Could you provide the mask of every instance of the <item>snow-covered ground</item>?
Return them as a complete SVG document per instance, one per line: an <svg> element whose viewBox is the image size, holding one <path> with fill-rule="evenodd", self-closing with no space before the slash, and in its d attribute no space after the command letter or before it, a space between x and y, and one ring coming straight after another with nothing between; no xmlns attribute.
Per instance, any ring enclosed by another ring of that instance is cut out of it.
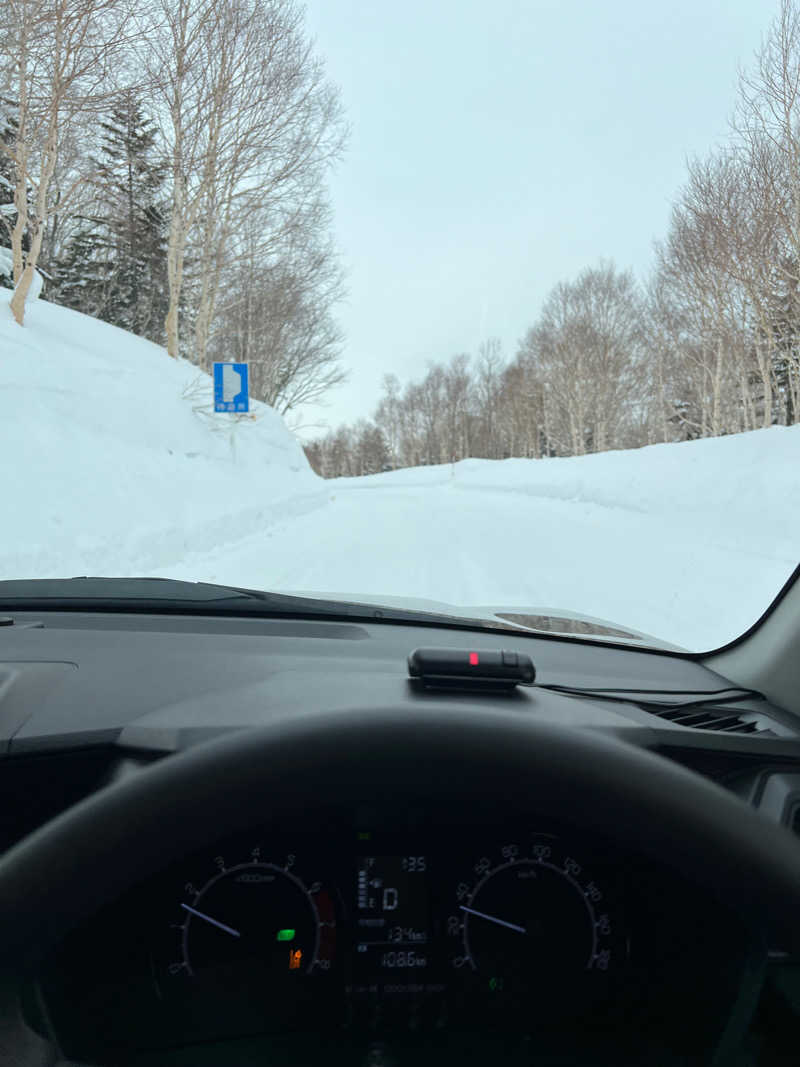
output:
<svg viewBox="0 0 800 1067"><path fill-rule="evenodd" d="M169 360L164 349L107 324L40 300L26 308L26 327L17 327L0 289L0 577L45 577L74 575L143 574L179 563L188 552L206 550L266 527L276 518L321 505L324 483L311 472L300 445L273 410L255 404L256 420L240 420L231 435L232 417L210 415L212 387L209 377L187 362Z"/></svg>
<svg viewBox="0 0 800 1067"><path fill-rule="evenodd" d="M275 413L259 404L255 422L241 421L230 434L230 417L208 415L211 383L187 363L169 361L162 349L84 316L39 301L28 310L28 326L20 330L0 300L0 449L4 503L0 515L0 578L90 574L153 574L282 590L420 597L462 605L499 605L572 610L605 618L692 649L711 648L743 632L765 608L800 559L800 426L690 443L569 459L480 461L402 471L366 478L323 482L310 471L299 446Z"/></svg>

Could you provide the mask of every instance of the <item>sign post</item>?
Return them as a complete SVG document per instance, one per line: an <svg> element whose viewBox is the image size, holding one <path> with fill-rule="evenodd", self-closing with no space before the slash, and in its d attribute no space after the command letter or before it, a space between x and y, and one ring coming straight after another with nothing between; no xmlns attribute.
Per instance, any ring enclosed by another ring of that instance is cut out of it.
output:
<svg viewBox="0 0 800 1067"><path fill-rule="evenodd" d="M234 363L214 362L213 367L214 399L214 411L240 413L249 412L248 377L248 363Z"/></svg>

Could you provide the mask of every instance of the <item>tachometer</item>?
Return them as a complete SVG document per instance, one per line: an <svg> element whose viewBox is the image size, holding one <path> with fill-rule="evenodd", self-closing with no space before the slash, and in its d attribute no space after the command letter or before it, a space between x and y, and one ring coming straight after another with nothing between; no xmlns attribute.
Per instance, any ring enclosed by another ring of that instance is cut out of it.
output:
<svg viewBox="0 0 800 1067"><path fill-rule="evenodd" d="M457 885L454 911L448 918L448 934L453 940L451 966L476 973L491 991L521 991L570 979L583 971L608 971L614 961L614 926L603 890L592 878L582 863L554 837L535 836L525 843L510 842L500 847L499 854L488 853L478 858L469 877Z"/></svg>
<svg viewBox="0 0 800 1067"><path fill-rule="evenodd" d="M213 873L201 883L186 882L184 899L180 903L181 920L174 924L179 932L180 959L169 968L172 975L185 974L194 978L213 975L216 980L229 978L259 983L263 988L272 987L313 971L330 969L334 953L336 924L332 899L320 882L307 882L297 873L294 853L276 861L263 857L257 846L244 861L229 864L223 856L215 857Z"/></svg>

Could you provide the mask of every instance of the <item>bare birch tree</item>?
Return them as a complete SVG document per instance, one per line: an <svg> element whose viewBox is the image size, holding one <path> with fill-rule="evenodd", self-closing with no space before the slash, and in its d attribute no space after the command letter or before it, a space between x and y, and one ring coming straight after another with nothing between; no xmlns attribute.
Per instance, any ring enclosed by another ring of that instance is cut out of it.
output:
<svg viewBox="0 0 800 1067"><path fill-rule="evenodd" d="M520 350L534 362L546 392L549 419L548 436L562 454L581 454L621 445L623 425L634 405L641 401L642 305L631 274L617 272L611 263L585 270L574 282L560 282L546 299L539 322L527 333Z"/></svg>
<svg viewBox="0 0 800 1067"><path fill-rule="evenodd" d="M780 10L755 58L754 67L740 74L739 95L732 127L752 181L758 187L765 210L754 213L754 218L780 230L781 251L776 251L776 241L760 250L762 279L769 272L771 291L797 292L800 282L800 11L796 0L781 0ZM789 422L800 410L800 355L796 346L783 346L779 360L783 365ZM770 318L770 326L759 339L773 349L779 340L774 334L775 321ZM788 324L792 334L800 328L800 323ZM778 332L785 335L785 327Z"/></svg>
<svg viewBox="0 0 800 1067"><path fill-rule="evenodd" d="M11 158L14 169L14 224L10 230L15 290L10 303L17 323L23 324L25 301L33 279L48 224L55 214L66 215L86 176L79 171L65 186L54 181L62 151L69 140L75 120L102 105L111 89L116 62L128 43L128 12L123 0L7 0L0 19L0 94L12 101L15 135L13 143L0 146ZM29 249L22 249L26 235Z"/></svg>
<svg viewBox="0 0 800 1067"><path fill-rule="evenodd" d="M324 203L311 208L305 222L293 228L266 258L264 253L263 224L257 214L246 221L243 233L237 236L223 279L223 292L210 341L210 357L249 362L253 395L285 414L305 404L313 403L346 379L339 360L343 337L332 310L343 294L343 273L327 233L328 209Z"/></svg>
<svg viewBox="0 0 800 1067"><path fill-rule="evenodd" d="M195 360L203 366L224 269L232 254L231 242L241 224L256 215L261 223L260 255L265 261L286 245L286 237L294 231L308 233L309 210L318 200L325 167L339 157L345 138L337 92L325 79L324 70L303 30L303 12L290 0L221 0L217 7L217 31L206 64L211 91L208 119L208 143L203 166L199 253L199 296L195 325Z"/></svg>
<svg viewBox="0 0 800 1067"><path fill-rule="evenodd" d="M264 262L275 258L291 230L308 225L309 205L317 201L325 166L339 156L345 138L337 94L325 78L324 70L303 30L303 10L290 0L157 0L158 18L150 38L148 63L157 97L162 99L164 137L171 170L172 196L168 253L169 309L166 322L168 352L176 358L180 350L179 319L183 303L187 248L191 245L193 262L193 338L190 356L204 367L222 283L235 257L235 238L255 215L262 226L260 255Z"/></svg>
<svg viewBox="0 0 800 1067"><path fill-rule="evenodd" d="M151 109L160 123L165 155L169 164L171 191L167 260L169 302L165 325L168 352L175 359L179 354L179 318L183 294L187 242L201 207L202 189L200 180L207 146L206 128L210 89L205 67L206 57L217 26L214 0L155 0L144 16L141 61L147 72L147 83L152 94Z"/></svg>

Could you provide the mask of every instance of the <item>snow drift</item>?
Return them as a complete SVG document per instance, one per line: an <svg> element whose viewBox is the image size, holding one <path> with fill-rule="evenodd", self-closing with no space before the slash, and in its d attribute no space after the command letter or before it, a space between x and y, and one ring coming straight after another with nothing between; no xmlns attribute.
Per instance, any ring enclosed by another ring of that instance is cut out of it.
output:
<svg viewBox="0 0 800 1067"><path fill-rule="evenodd" d="M170 360L163 348L102 322L40 300L27 309L25 327L16 326L6 300L0 299L0 441L2 500L0 507L0 578L149 573L181 561L187 552L205 550L267 526L273 517L320 505L322 481L311 471L301 447L272 408L253 404L254 419L233 424L231 415L211 415L212 380L188 362Z"/></svg>
<svg viewBox="0 0 800 1067"><path fill-rule="evenodd" d="M759 553L774 560L800 562L800 424L684 443L660 444L633 450L540 460L510 459L501 461L470 459L451 464L395 471L365 478L339 479L327 483L342 488L443 488L494 493L513 493L532 498L596 506L618 512L621 523L625 512L657 520L664 537L671 529L681 533L692 529L699 542Z"/></svg>

